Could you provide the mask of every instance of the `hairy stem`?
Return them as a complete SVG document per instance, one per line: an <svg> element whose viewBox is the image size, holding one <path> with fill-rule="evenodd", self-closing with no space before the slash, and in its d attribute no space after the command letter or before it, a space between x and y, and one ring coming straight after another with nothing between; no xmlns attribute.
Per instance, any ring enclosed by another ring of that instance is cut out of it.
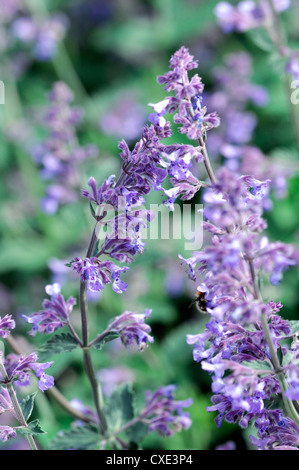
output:
<svg viewBox="0 0 299 470"><path fill-rule="evenodd" d="M81 279L80 286L80 306L81 316L83 351L83 361L85 370L91 386L94 404L95 406L99 421L99 426L101 434L105 436L107 429L107 425L104 413L101 405L101 394L99 390L100 386L96 378L95 370L93 364L90 351L88 347L89 338L88 329L88 319L87 286L85 281Z"/></svg>

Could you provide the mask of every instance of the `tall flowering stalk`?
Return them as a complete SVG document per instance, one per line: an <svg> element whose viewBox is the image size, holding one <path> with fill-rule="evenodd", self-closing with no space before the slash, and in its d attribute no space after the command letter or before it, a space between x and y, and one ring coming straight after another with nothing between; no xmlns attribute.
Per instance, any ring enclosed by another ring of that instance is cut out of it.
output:
<svg viewBox="0 0 299 470"><path fill-rule="evenodd" d="M140 139L131 151L124 140L118 144L123 162L120 175L117 180L114 175L109 176L100 186L92 176L88 181L89 190L84 189L81 194L88 199L95 224L86 253L85 258L76 257L68 264L80 277L79 305L81 316L81 335L77 334L71 320L71 313L76 302L74 298L64 299L59 284L47 285L46 292L51 298L43 302L43 310L24 317L32 327L31 336L38 332L48 334L65 327L69 330L68 334L55 334L46 347L70 350L78 346L82 349L84 366L91 388L96 414L96 423L104 446L115 442L126 448L126 444L117 435L130 428L139 422L149 431L159 430L160 434L167 435L190 426L191 422L183 408L190 406L191 401L175 402L173 388L160 393L167 396L167 400L159 403L159 412L153 402L150 410L146 409L119 428L114 429L109 412L109 406L104 404L92 357L92 349L100 350L106 342L119 338L125 347L136 346L139 351L143 351L155 339L150 335L151 327L145 323L152 311L146 309L143 314L127 311L111 320L107 328L92 339L89 336L88 291L100 292L109 284L115 293L121 294L127 290L128 286L122 278L137 254L143 253L145 244L141 236L141 228L148 226L155 214L151 211L139 207L146 202L146 197L152 190L167 194L161 185L170 173L182 198L188 198L200 186L200 182L192 175L189 169L193 157L202 158L199 152L191 146L182 146L164 145L161 140L171 136L170 125L162 118L143 128ZM179 182L187 176L189 186L182 189ZM154 425L152 421L155 413L159 413L159 424ZM66 89L60 83L57 91L61 90L64 98ZM130 394L126 390L126 394L126 401L130 402ZM102 239L104 224L108 229ZM168 426L173 421L173 430Z"/></svg>
<svg viewBox="0 0 299 470"><path fill-rule="evenodd" d="M77 401L75 405L86 418L89 426L76 422L75 428L58 436L54 448L87 448L80 436L88 436L88 448L129 448L125 438L139 444L146 432L157 431L165 437L189 427L192 421L185 409L191 405L191 400L175 401L173 385L161 387L155 392L146 392L144 407L136 413L131 389L127 385L113 392L104 402L95 371L92 354L95 349L98 353L107 342L120 338L124 347L136 346L140 353L154 340L147 322L152 310L146 309L142 314L126 311L112 319L106 329L90 339L87 291L98 292L111 287L119 296L129 288L123 278L137 255L142 253L146 247L140 231L155 217L151 210L140 208L150 191L160 191L167 206L173 208L176 199L189 200L205 185L204 229L211 234L211 243L187 259L180 257L191 279L200 282L198 289L204 296L204 309L211 316L204 333L187 336L187 342L194 347L194 359L212 375L213 404L207 411L218 411L216 422L219 427L223 421L236 422L245 429L251 421L257 429L257 437L252 437L252 443L260 449L291 449L299 447L298 386L298 345L296 327L279 315L281 303L263 301L258 279L267 277L273 285L278 285L285 270L297 263L299 256L292 246L279 242L271 243L264 234L267 222L263 219L264 199L268 196L271 180L259 180L249 175L241 175L223 167L214 172L206 147L207 133L221 123L216 111L209 112L204 102L203 83L198 75L188 76L199 64L184 46L170 58L170 70L158 79L168 93L174 92L159 103L149 103L153 110L149 117L151 124L142 128L141 137L131 151L125 140L119 143L122 165L119 177L111 175L100 185L93 176L88 181L89 189L84 189L81 194L88 200L95 224L85 256L72 259L68 265L80 278L79 306L81 317L81 332L77 332L72 323L72 313L77 301L72 297L65 299L58 283L46 286L46 292L50 298L44 301L42 310L24 317L32 327L30 334L54 334L46 343L44 352L67 352L79 347L82 351L84 368L90 384L95 412ZM14 381L17 386L28 384L29 371L33 370L39 379L39 388L44 391L53 386L53 378L44 372L52 363L38 363L36 353L27 356L10 355L3 360L2 381L4 385ZM165 144L165 140L172 135L170 125L165 116L172 112L179 131L191 140L192 144ZM0 320L0 336L5 339L14 324L9 315ZM193 167L203 161L209 181L200 181L193 173ZM272 407L272 398L278 395L283 399L283 409ZM3 430L2 437L15 437L14 430ZM59 85L58 91L63 91L63 105L70 103L65 97L66 88ZM64 107L72 128L74 123L68 106ZM163 184L168 176L172 185L171 189L164 189ZM68 143L62 131L63 144ZM4 391L2 403L8 398Z"/></svg>
<svg viewBox="0 0 299 470"><path fill-rule="evenodd" d="M202 368L212 374L213 405L207 411L218 411L216 422L219 427L223 419L229 422L238 422L243 429L251 422L256 426L258 437L252 437L252 443L261 449L297 449L299 442L298 387L299 368L296 330L292 331L292 324L278 315L282 305L273 301L264 303L259 287L259 279L266 276L274 286L281 281L284 271L298 262L299 256L294 247L279 242L271 243L263 233L267 225L263 217L263 199L268 193L271 180L259 181L249 175L238 175L223 167L215 174L211 168L204 140L208 127L204 119L207 110L202 107L201 90L193 88L187 99L180 91L192 83L187 76L188 71L195 66L193 59L185 48L181 48L170 60L171 71L158 78L158 82L164 84L166 91L175 90L175 98L166 99L174 102L179 112L173 120L180 125L179 130L193 140L198 139L211 185L204 193L204 227L211 235L211 244L188 259L181 258L190 278L195 281L199 278L201 283L198 288L205 295L205 310L211 316L204 333L187 336L187 342L194 346L194 359L202 364ZM268 404L277 395L281 396L284 409L274 409ZM216 123L216 116L212 113L212 123ZM196 75L196 83L200 82Z"/></svg>

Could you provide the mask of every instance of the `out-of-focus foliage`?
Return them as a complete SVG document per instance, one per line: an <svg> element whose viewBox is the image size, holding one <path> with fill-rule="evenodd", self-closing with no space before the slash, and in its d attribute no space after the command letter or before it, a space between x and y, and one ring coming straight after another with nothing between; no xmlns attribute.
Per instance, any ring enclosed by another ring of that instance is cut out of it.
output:
<svg viewBox="0 0 299 470"><path fill-rule="evenodd" d="M34 0L22 1L32 15L63 12L70 21L65 38L53 60L41 61L28 57L23 73L14 72L17 56L4 51L1 57L0 78L5 83L6 103L0 106L1 137L0 142L1 199L0 212L0 316L10 312L18 322L17 336L24 347L28 338L35 349L41 345L40 337L30 338L22 315L39 310L44 296L44 285L58 280L62 283L64 295L78 297L78 279L63 265L75 256L84 254L93 228L88 203L80 197L76 202L60 207L57 213L49 215L42 212L39 203L45 192L45 182L40 178L37 166L32 159L30 150L45 134L38 117L46 104L46 97L54 81L63 80L74 90L76 103L85 110L79 137L82 144L93 143L99 148L99 156L81 165L78 194L92 174L99 182L112 173L117 174L121 164L117 147L118 141L125 137L131 145L138 139L149 112L148 103L160 101L164 96L163 88L156 83L156 76L167 71L169 57L181 45L187 46L199 62L199 71L208 92L215 87L213 70L222 64L226 54L243 50L251 54L253 63L252 81L267 88L270 99L265 107L259 108L249 105L258 118L253 143L271 158L289 161L295 170L299 168L298 152L295 147L286 97L280 75L276 71L275 59L257 46L258 38L253 35L224 35L217 25L213 12L217 0ZM105 328L110 319L126 310L141 311L145 308L153 309L151 322L155 343L140 355L123 349L117 341L110 343L100 351L94 351L94 361L105 390L105 369L120 366L132 382L141 402L144 389L153 390L163 384L177 383L179 398L192 397L194 402L189 411L193 421L192 427L166 440L153 433L144 441L144 448L167 449L211 449L228 440L234 440L239 450L248 447L247 434L225 423L217 434L212 415L204 411L210 403L210 377L192 360L192 350L186 343L186 334L203 330L206 318L190 305L195 296L196 285L188 280L177 255L190 256L184 249L183 240L149 240L143 255L139 256L126 275L129 290L120 297L108 288L90 304L91 332L95 334ZM268 215L269 239L298 243L299 211L298 176L290 180L287 197L273 200L273 209ZM69 400L78 398L92 407L88 383L83 370L80 350L51 357L55 361L52 370L57 386ZM60 429L68 429L72 420L51 397L38 392L36 412L46 433L37 440L46 450ZM286 318L298 318L298 273L288 272L280 287L266 292L267 297L282 301ZM286 12L284 19L293 45L299 42L294 12ZM161 203L161 196L157 194L147 202ZM171 139L183 142L184 137L175 133ZM79 313L75 310L73 319L79 324ZM202 179L206 177L202 168L198 171ZM30 53L16 45L24 55Z"/></svg>

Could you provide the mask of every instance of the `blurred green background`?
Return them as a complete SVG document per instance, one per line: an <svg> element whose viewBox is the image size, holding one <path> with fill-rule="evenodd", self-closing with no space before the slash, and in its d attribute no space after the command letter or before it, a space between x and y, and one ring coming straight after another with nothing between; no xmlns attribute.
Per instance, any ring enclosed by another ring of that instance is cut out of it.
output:
<svg viewBox="0 0 299 470"><path fill-rule="evenodd" d="M44 131L35 116L47 105L47 94L56 80L63 80L74 90L76 103L84 109L84 118L79 135L80 142L96 144L100 155L80 167L81 188L87 187L87 178L92 175L100 182L111 173L118 174L121 162L116 144L124 137L132 145L138 138L149 113L148 102L159 102L165 95L162 87L157 84L155 76L167 72L170 55L184 44L199 61L199 72L208 91L214 89L213 69L223 64L225 54L242 50L251 54L253 63L252 81L268 89L269 101L265 107L259 108L248 105L259 119L252 142L268 155L285 159L295 171L289 182L286 198L273 200L273 210L266 215L269 224L268 235L270 239L298 244L299 201L297 169L299 161L289 116L288 102L277 65L265 50L260 48L254 34L223 35L212 12L217 0L50 0L43 2L33 0L27 4L37 16L43 3L49 13L64 12L69 19L69 28L56 56L48 61L31 60L24 73L19 76L12 73L8 65L13 56L3 51L0 67L0 78L5 83L6 103L0 106L1 124L0 155L1 186L0 225L0 316L11 313L17 321L16 337L25 348L36 349L45 341L44 337L29 338L28 327L20 315L40 310L46 284L58 279L51 268L60 260L60 267L75 256L84 256L93 226L87 201L79 196L77 202L60 207L57 213L48 216L41 211L39 201L45 191L45 185L30 154L30 146L43 138ZM190 430L179 433L168 439L163 439L154 433L144 441L144 448L210 450L230 439L235 441L239 450L248 448L248 430L240 431L237 427L225 424L217 431L213 415L204 409L210 404L210 378L192 358L192 348L186 344L186 334L203 331L206 318L190 305L195 295L196 285L188 280L177 254L189 257L182 240L149 240L144 255L139 255L124 278L130 288L120 297L107 286L102 296L90 303L91 336L104 329L110 319L128 309L141 313L144 308L153 308L151 326L156 342L141 354L125 350L115 342L93 355L97 370L121 366L123 373L132 380L141 404L144 389L154 390L160 386L174 383L178 385L177 398L193 397L194 403L190 409L193 425ZM56 385L68 399L78 398L92 407L88 382L82 369L81 351L51 357L55 362L51 370L56 380ZM60 429L68 429L72 420L47 394L38 393L36 412L47 433L38 440L45 449ZM292 270L286 274L281 286L274 289L264 285L264 298L282 301L284 318L298 319L298 271ZM63 294L78 297L78 279L62 268ZM299 33L296 29L296 16L293 11L284 13L284 20L292 45L297 46ZM155 194L148 202L161 203L161 195ZM175 131L171 141L184 141L183 137ZM76 310L73 315L74 324L80 326L79 314ZM133 126L125 127L133 115ZM204 180L205 175L202 167L199 172ZM98 376L105 382L104 374ZM8 131L14 138L7 138Z"/></svg>

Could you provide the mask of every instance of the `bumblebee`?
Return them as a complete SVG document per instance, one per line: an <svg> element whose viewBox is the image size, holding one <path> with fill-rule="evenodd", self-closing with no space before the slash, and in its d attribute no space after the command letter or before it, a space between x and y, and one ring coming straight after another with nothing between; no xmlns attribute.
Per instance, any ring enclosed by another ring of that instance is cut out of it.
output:
<svg viewBox="0 0 299 470"><path fill-rule="evenodd" d="M195 304L197 309L202 313L207 313L207 301L205 297L205 295L206 293L199 290L197 290L197 296L195 300L190 304L189 308L193 305Z"/></svg>

